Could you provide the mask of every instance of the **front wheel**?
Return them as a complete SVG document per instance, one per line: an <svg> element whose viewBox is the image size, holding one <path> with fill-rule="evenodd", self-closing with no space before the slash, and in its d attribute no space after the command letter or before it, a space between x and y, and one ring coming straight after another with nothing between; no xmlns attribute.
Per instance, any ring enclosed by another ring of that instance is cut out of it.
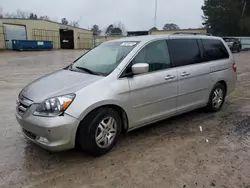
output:
<svg viewBox="0 0 250 188"><path fill-rule="evenodd" d="M77 141L81 148L89 153L94 156L98 156L102 155L106 153L114 147L120 134L121 130L121 119L119 113L118 113L111 108L100 108L102 109L95 110L88 115L81 123L77 134Z"/></svg>
<svg viewBox="0 0 250 188"><path fill-rule="evenodd" d="M224 103L226 94L226 90L224 85L220 83L217 83L212 90L210 95L208 103L206 107L207 110L211 112L215 112L219 111L222 107Z"/></svg>

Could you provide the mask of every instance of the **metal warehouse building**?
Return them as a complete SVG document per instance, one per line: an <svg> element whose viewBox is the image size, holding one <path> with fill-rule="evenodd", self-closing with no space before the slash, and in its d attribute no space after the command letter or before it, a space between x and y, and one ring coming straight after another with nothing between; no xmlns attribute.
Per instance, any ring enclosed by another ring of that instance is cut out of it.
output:
<svg viewBox="0 0 250 188"><path fill-rule="evenodd" d="M53 49L88 49L92 48L94 44L93 37L93 33L92 31L80 28L45 20L18 19L12 19L4 18L0 20L0 49L12 49L12 40L34 40L49 41L53 41Z"/></svg>

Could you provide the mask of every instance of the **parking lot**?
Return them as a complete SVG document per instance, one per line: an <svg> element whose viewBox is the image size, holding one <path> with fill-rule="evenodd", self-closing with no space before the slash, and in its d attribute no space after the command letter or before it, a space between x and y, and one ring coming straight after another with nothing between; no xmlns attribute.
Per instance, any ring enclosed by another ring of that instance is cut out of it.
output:
<svg viewBox="0 0 250 188"><path fill-rule="evenodd" d="M57 187L74 188L123 187L130 188L135 187L180 188L184 187L188 188L215 187L231 188L235 187L250 188L250 52L243 52L234 54L238 69L238 80L237 87L234 93L228 97L222 110L217 113L209 113L199 110L176 117L136 130L122 137L115 148L105 156L94 158L82 152L73 150L59 153L51 153L33 144L25 139L21 133L19 126L15 119L14 113L17 95L25 85L35 79L55 70L63 68L84 52L79 50L69 51L61 51L35 52L0 52L0 158L0 187L9 188L32 187Z"/></svg>

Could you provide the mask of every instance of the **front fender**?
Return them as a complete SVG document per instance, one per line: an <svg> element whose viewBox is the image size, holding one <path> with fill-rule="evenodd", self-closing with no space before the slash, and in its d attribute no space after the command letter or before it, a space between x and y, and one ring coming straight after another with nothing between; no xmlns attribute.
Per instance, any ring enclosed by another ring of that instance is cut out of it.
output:
<svg viewBox="0 0 250 188"><path fill-rule="evenodd" d="M79 119L81 121L92 111L98 108L106 106L111 105L117 106L124 110L124 111L126 114L128 118L129 123L130 121L130 116L131 118L129 107L125 104L115 100L103 100L105 101L101 101L93 104L84 110L77 119Z"/></svg>
<svg viewBox="0 0 250 188"><path fill-rule="evenodd" d="M112 78L106 78L102 80L97 82L96 82L88 87L78 91L74 100L67 110L66 109L66 113L67 113L81 121L82 120L93 110L100 107L108 105L115 105L123 109L127 115L129 121L131 121L129 117L131 117L130 113L132 112L131 106L132 106L129 99L130 98L130 94L128 81L127 79L123 79L119 80ZM110 80L105 80L108 79Z"/></svg>

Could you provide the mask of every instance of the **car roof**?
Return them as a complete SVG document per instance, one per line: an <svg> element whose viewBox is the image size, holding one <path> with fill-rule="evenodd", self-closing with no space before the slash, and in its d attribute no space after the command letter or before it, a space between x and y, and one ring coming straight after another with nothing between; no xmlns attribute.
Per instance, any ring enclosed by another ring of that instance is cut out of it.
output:
<svg viewBox="0 0 250 188"><path fill-rule="evenodd" d="M119 41L121 42L126 41L124 42L129 41L136 41L145 42L150 41L156 39L161 39L168 38L169 35L145 35L141 36L137 36L125 37L118 39L110 41L111 43L112 41L115 42L113 41L119 42Z"/></svg>
<svg viewBox="0 0 250 188"><path fill-rule="evenodd" d="M153 40L162 39L170 39L185 38L202 39L217 39L222 40L220 39L222 38L218 37L203 35L199 35L181 34L166 34L164 35L149 35L139 36L125 37L118 39L110 41L106 41L109 42L119 42L134 41L143 42L145 43Z"/></svg>

